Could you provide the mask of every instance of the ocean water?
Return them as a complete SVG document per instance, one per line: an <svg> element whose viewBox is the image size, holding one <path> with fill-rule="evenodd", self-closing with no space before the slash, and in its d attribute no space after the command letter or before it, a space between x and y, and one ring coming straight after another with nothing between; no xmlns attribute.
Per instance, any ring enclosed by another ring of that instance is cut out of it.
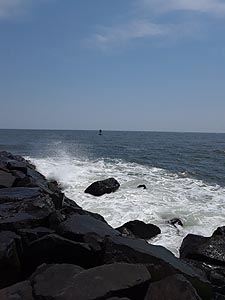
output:
<svg viewBox="0 0 225 300"><path fill-rule="evenodd" d="M179 256L179 248L184 237L189 233L200 234L208 237L219 226L225 225L225 134L186 133L140 132L123 132L103 131L103 135L99 136L97 131L64 131L20 130L0 130L0 151L6 150L31 160L46 177L59 180L66 195L85 209L100 213L114 228L128 221L137 219L158 225L163 232L149 243L165 246L175 254ZM109 177L114 177L120 182L121 186L117 192L99 197L95 197L84 193L85 188L94 181L105 179ZM168 224L168 220L178 216L184 223L184 228L176 228ZM146 184L147 190L137 189L138 184Z"/></svg>

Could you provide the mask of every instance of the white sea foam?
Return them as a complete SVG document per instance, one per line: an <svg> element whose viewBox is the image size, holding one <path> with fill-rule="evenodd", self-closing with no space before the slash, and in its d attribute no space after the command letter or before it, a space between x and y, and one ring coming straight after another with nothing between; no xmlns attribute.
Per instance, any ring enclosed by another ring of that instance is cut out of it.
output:
<svg viewBox="0 0 225 300"><path fill-rule="evenodd" d="M175 174L165 170L126 162L121 160L99 160L93 161L86 159L68 156L61 153L59 156L42 159L34 159L30 158L35 164L38 170L43 173L46 177L56 179L62 184L65 194L79 205L88 210L99 213L114 227L119 226L128 221L137 219L158 225L162 229L162 234L156 237L151 243L165 246L176 255L178 255L180 245L184 237L189 233L193 233L208 236L219 226L225 225L225 188L218 186L208 185L202 181L187 177L187 174ZM121 186L117 192L99 197L95 197L84 193L85 188L96 180L101 180L109 177L114 177L120 182ZM184 224L184 227L178 230L165 222L173 217L180 217ZM147 190L137 189L138 184L146 184Z"/></svg>

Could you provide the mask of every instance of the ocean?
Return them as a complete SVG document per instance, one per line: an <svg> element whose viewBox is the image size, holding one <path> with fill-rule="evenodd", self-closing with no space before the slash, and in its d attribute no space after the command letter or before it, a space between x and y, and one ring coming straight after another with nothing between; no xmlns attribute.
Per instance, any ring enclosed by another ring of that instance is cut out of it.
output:
<svg viewBox="0 0 225 300"><path fill-rule="evenodd" d="M24 156L35 164L38 170L48 178L59 180L66 195L85 209L102 214L112 227L117 227L128 221L138 219L148 223L153 223L161 228L162 234L150 241L151 243L164 246L172 251L175 255L179 255L179 248L184 237L189 233L198 234L208 236L219 226L225 225L225 134L201 133L139 132L106 131L100 136L97 131L15 130L0 130L0 151L7 151ZM99 197L95 197L84 193L85 188L94 181L105 179L112 176L117 179L122 186L117 192ZM168 220L177 216L183 221L184 227L176 228L168 224ZM136 188L140 183L147 186L146 190Z"/></svg>

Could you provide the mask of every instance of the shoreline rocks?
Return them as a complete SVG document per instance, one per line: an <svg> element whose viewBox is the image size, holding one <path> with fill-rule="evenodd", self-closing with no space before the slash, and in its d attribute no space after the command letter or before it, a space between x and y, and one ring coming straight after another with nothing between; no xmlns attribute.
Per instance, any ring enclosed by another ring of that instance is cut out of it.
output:
<svg viewBox="0 0 225 300"><path fill-rule="evenodd" d="M84 210L73 201L64 196L57 182L49 181L36 170L34 166L21 157L5 152L0 152L0 300L7 300L11 299L26 300L53 299L58 300L104 300L108 299L145 300L163 299L176 300L178 296L182 299L199 300L223 300L225 292L225 274L224 227L219 228L212 237L186 237L181 248L181 259L176 257L164 247L152 245L136 237L147 238L155 235L159 229L139 221L128 222L116 230L109 225L101 215ZM108 186L104 191L100 183L100 191L109 192ZM116 182L111 191L119 187ZM128 236L123 236L124 230L128 232Z"/></svg>

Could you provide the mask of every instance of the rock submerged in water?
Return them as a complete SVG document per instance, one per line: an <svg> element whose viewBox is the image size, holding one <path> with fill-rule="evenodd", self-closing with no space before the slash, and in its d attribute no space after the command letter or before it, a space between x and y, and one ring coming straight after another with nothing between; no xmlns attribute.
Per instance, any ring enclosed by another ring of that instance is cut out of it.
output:
<svg viewBox="0 0 225 300"><path fill-rule="evenodd" d="M94 196L102 196L102 195L111 193L116 191L120 186L119 182L116 179L112 178L108 178L108 179L100 181L97 181L91 184L84 192L90 194Z"/></svg>
<svg viewBox="0 0 225 300"><path fill-rule="evenodd" d="M142 221L136 220L132 221L130 221L121 226L115 229L117 230L123 234L129 236L134 236L143 239L150 239L161 233L161 232L160 228L155 225L151 224L147 224Z"/></svg>

